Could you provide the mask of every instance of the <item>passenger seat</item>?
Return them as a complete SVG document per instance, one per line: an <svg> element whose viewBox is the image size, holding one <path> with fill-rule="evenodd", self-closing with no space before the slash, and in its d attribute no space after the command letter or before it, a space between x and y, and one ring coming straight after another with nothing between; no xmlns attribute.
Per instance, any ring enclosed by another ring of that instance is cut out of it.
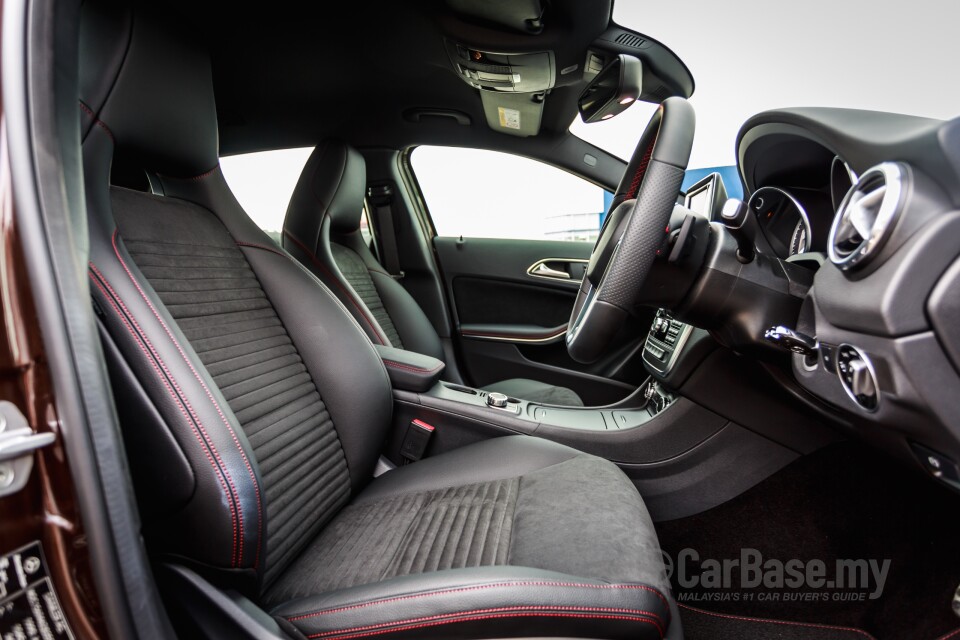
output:
<svg viewBox="0 0 960 640"><path fill-rule="evenodd" d="M366 175L365 160L356 150L340 141L328 140L317 146L305 165L288 207L283 227L283 247L329 286L341 299L374 343L427 355L442 361L446 360L441 341L432 324L408 291L383 269L371 252L360 233ZM544 404L583 406L583 402L573 390L528 379L512 378L488 385L485 390Z"/></svg>

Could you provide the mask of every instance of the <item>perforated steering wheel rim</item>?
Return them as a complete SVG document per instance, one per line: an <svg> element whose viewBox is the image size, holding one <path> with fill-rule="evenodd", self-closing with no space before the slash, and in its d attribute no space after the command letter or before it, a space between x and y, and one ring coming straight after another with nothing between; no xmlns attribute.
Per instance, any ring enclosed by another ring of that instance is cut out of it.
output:
<svg viewBox="0 0 960 640"><path fill-rule="evenodd" d="M637 304L642 287L669 232L669 221L678 197L690 155L695 128L695 116L692 106L683 98L675 97L665 100L651 119L639 141L611 206L611 213L620 205L634 201L629 216L623 224L612 224L610 215L601 232L570 317L566 339L568 353L577 362L592 363L602 356L627 317ZM622 228L622 235L615 240L610 235L619 233ZM615 244L611 254L608 247L613 239Z"/></svg>

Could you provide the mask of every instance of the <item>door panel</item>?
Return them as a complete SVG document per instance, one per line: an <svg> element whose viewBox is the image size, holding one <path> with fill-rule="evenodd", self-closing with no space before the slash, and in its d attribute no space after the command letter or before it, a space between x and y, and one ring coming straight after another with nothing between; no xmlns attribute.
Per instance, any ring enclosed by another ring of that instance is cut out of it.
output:
<svg viewBox="0 0 960 640"><path fill-rule="evenodd" d="M644 334L652 318L638 318L625 328L617 343L619 347L601 361L588 365L577 363L567 355L563 337L582 274L581 267L589 257L593 244L584 242L435 237L434 244L449 298L453 303L452 313L462 369L469 382L481 386L506 378L523 377L572 388L590 405L608 404L627 396L646 376L637 356ZM570 277L544 277L533 268L541 262L554 271L566 270Z"/></svg>
<svg viewBox="0 0 960 640"><path fill-rule="evenodd" d="M567 324L577 289L567 290L540 282L524 284L489 277L477 277L466 275L457 277L452 283L457 315L462 329L467 325L529 325L552 328ZM476 273L483 274L483 268Z"/></svg>

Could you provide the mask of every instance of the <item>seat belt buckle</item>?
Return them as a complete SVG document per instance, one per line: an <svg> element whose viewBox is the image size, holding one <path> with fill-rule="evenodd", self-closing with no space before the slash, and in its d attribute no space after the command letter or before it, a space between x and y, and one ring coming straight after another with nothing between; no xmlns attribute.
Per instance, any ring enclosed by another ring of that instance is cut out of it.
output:
<svg viewBox="0 0 960 640"><path fill-rule="evenodd" d="M409 425L400 449L400 455L404 458L406 462L414 462L421 459L424 455L430 440L435 430L435 427L425 422L418 419L413 419Z"/></svg>

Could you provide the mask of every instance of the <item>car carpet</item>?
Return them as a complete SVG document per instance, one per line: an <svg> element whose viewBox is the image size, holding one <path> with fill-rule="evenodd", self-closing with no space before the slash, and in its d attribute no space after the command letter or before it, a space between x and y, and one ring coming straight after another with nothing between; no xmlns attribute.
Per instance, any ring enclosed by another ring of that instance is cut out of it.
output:
<svg viewBox="0 0 960 640"><path fill-rule="evenodd" d="M876 640L873 636L859 629L843 627L720 614L680 604L684 635L687 640Z"/></svg>
<svg viewBox="0 0 960 640"><path fill-rule="evenodd" d="M891 559L886 586L880 598L858 602L759 599L765 588L740 589L738 580L727 591L702 587L681 588L676 570L671 577L678 602L718 613L862 629L880 640L933 640L956 630L960 622L951 612L951 602L960 579L960 497L914 470L858 443L842 442L801 458L743 494L709 511L685 518L656 523L662 548L673 561L682 549L694 549L701 559L737 559L743 549L756 549L767 559L790 560ZM690 624L694 629L710 627L709 634L690 638L725 637L714 634L734 621L694 614ZM753 600L716 599L717 593L752 593ZM689 613L682 617L686 628Z"/></svg>

